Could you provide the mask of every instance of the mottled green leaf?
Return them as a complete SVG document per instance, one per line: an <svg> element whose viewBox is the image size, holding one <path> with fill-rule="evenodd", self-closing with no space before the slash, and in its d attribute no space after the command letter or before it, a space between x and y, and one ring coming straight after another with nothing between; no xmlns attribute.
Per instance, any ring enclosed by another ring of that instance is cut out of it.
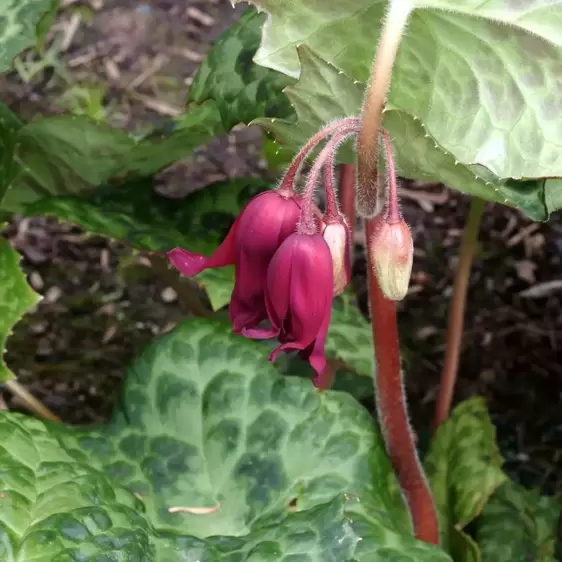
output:
<svg viewBox="0 0 562 562"><path fill-rule="evenodd" d="M46 197L76 195L91 195L95 188L109 181L119 181L151 175L187 155L196 147L209 140L222 129L217 111L212 103L194 109L141 139L135 139L126 133L101 122L95 122L85 116L65 115L46 118L20 126L15 135L14 143L16 147L14 158L20 171L11 183L2 203L4 208L13 212L21 212L29 204Z"/></svg>
<svg viewBox="0 0 562 562"><path fill-rule="evenodd" d="M20 256L12 247L6 239L0 236L0 382L14 377L4 362L3 358L7 339L11 332L14 325L20 320L24 313L38 301L39 297L28 285L24 274L19 267Z"/></svg>
<svg viewBox="0 0 562 562"><path fill-rule="evenodd" d="M300 510L314 507L345 491L361 496L370 478L366 457L371 455L390 472L382 444L373 430L369 414L345 394L317 393L310 382L296 377L281 377L266 359L261 344L231 334L230 326L199 320L186 322L147 351L132 367L127 379L122 410L116 414L113 425L104 430L79 432L76 443L85 448L97 463L141 495L152 520L160 527L207 537L209 528L220 534L245 534L263 518L278 518L287 513L290 500L297 497ZM205 517L167 512L173 506L211 507L220 502L221 509ZM327 453L331 462L321 462Z"/></svg>
<svg viewBox="0 0 562 562"><path fill-rule="evenodd" d="M510 481L503 484L495 493L485 507L481 516L476 523L476 538L482 554L482 562L494 562L502 560L513 562L554 562L555 550L561 512L561 498L541 496L534 491L525 489Z"/></svg>
<svg viewBox="0 0 562 562"><path fill-rule="evenodd" d="M181 247L197 252L210 255L224 238L239 212L254 195L271 187L269 181L253 178L246 178L221 182L208 186L181 200L167 198L158 194L154 189L152 180L133 181L120 186L105 186L96 190L90 198L76 196L64 197L47 197L25 207L25 215L44 214L77 224L88 231L125 241L139 249L162 252L175 247ZM212 305L216 310L229 302L234 280L233 267L227 267L203 272L195 278L207 291Z"/></svg>
<svg viewBox="0 0 562 562"><path fill-rule="evenodd" d="M562 37L559 31L562 18L562 2L558 0L521 1L517 0L469 0L459 3L452 0L413 0L413 11L399 49L389 95L390 104L420 120L428 134L447 152L464 165L475 164L487 168L498 178L538 178L562 175L562 121L558 118L562 109L559 93L562 58ZM270 13L264 28L261 45L255 57L257 63L295 77L299 75L300 67L295 46L305 45L354 80L366 83L388 2L380 0L359 0L355 2L341 2L337 0L254 0L254 4ZM345 98L347 91L333 91L334 97Z"/></svg>
<svg viewBox="0 0 562 562"><path fill-rule="evenodd" d="M474 397L458 405L453 411L449 419L441 424L432 440L424 462L425 466L439 514L442 546L456 559L473 560L465 550L474 551L473 545L469 539L463 538L461 531L479 515L490 497L506 478L501 469L503 461L496 444L495 429L490 419L483 398Z"/></svg>
<svg viewBox="0 0 562 562"><path fill-rule="evenodd" d="M383 124L392 138L397 169L402 176L429 182L439 181L470 195L519 208L534 220L546 220L549 213L545 205L544 180L528 181L501 180L483 166L462 164L441 146L416 116L389 103L383 117ZM344 116L358 113L362 102L363 86L322 59L305 47L298 47L302 74L296 85L284 89L298 114L298 125L278 119L257 119L256 122L275 134L284 147L294 150L304 144L308 138L328 122ZM342 157L347 160L354 157L349 149Z"/></svg>
<svg viewBox="0 0 562 562"><path fill-rule="evenodd" d="M374 393L373 381L372 378L360 375L349 368L341 366L339 360L331 360L329 368L337 368L331 389L334 390L347 392L360 402L373 397ZM279 355L275 362L277 370L289 376L298 376L307 378L311 380L317 375L310 365L308 361L301 359L298 354L292 353L290 354L284 353ZM264 340L262 343L266 346L269 353L279 344L277 340Z"/></svg>
<svg viewBox="0 0 562 562"><path fill-rule="evenodd" d="M36 27L44 14L52 8L52 0L1 0L0 5L0 72L4 72L10 69L14 57L20 52L34 44L36 37Z"/></svg>
<svg viewBox="0 0 562 562"><path fill-rule="evenodd" d="M254 63L252 59L260 43L262 25L265 19L265 14L260 14L253 8L248 8L237 23L233 25L214 43L205 60L200 66L190 89L189 102L201 103L210 100L214 100L220 113L225 130L229 130L238 123L248 123L257 117L287 117L293 113L288 99L282 90L286 86L292 84L294 80L281 73L265 68Z"/></svg>
<svg viewBox="0 0 562 562"><path fill-rule="evenodd" d="M156 543L159 560L206 560L267 562L281 560L299 560L305 551L309 562L366 561L367 552L389 560L449 561L442 551L415 541L382 442L369 413L344 392L317 392L308 380L282 376L265 358L263 345L232 334L227 325L200 319L186 322L148 348L129 370L122 402L109 425L92 428L56 428L60 442L79 462L88 463L131 490L141 499L146 515L159 534ZM203 515L185 509L175 513L172 508L212 508ZM347 493L345 516L342 496ZM289 506L296 499L296 509Z"/></svg>
<svg viewBox="0 0 562 562"><path fill-rule="evenodd" d="M90 463L81 462L62 448L53 434L53 426L25 416L0 412L0 559L6 562L48 562L68 560L154 560L154 548L151 544L151 526L144 516L142 503L131 492L120 487L102 471L92 468Z"/></svg>

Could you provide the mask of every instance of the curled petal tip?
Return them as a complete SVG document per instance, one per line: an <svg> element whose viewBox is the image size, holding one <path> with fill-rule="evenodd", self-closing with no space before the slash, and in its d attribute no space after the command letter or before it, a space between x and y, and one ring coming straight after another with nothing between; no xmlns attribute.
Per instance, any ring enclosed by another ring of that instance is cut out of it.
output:
<svg viewBox="0 0 562 562"><path fill-rule="evenodd" d="M251 339L255 339L259 340L264 339L271 339L277 337L279 334L279 330L271 329L249 328L244 328L240 331L241 335L242 335Z"/></svg>
<svg viewBox="0 0 562 562"><path fill-rule="evenodd" d="M167 253L167 256L171 264L182 273L182 275L190 277L199 274L206 266L207 258L203 255L190 252L180 248L174 248Z"/></svg>

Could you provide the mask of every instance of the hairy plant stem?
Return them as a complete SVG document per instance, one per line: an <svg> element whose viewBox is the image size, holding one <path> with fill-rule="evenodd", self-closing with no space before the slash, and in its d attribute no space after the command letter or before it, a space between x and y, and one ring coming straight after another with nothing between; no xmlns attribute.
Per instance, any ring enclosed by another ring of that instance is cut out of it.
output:
<svg viewBox="0 0 562 562"><path fill-rule="evenodd" d="M370 81L365 96L362 117L361 130L358 137L357 148L358 170L357 198L358 212L365 217L372 217L378 210L377 172L378 138L386 96L389 88L393 66L400 42L410 14L412 10L412 6L409 0L392 0L390 4L382 31L371 72Z"/></svg>
<svg viewBox="0 0 562 562"><path fill-rule="evenodd" d="M355 117L348 117L329 124L314 135L297 154L289 166L278 188L281 191L287 190L292 193L294 190L294 183L304 161L309 154L316 146L319 143L328 136L337 131L347 128L357 128L359 125L359 119Z"/></svg>
<svg viewBox="0 0 562 562"><path fill-rule="evenodd" d="M374 270L371 242L376 228L376 219L367 219L366 226L370 312L376 363L375 390L378 417L388 453L406 501L417 539L433 544L439 544L438 523L433 499L415 448L414 437L408 419L406 401L401 370L396 308L395 302L385 298L378 283Z"/></svg>
<svg viewBox="0 0 562 562"><path fill-rule="evenodd" d="M388 216L387 221L391 224L395 224L399 222L401 218L398 204L397 183L391 140L386 130L381 128L381 132L385 146L387 170L388 174Z"/></svg>
<svg viewBox="0 0 562 562"><path fill-rule="evenodd" d="M12 379L7 381L4 383L6 387L13 395L18 397L26 408L40 418L51 421L57 422L61 422L61 419L57 416L46 406L39 400L35 397L24 387L16 380Z"/></svg>
<svg viewBox="0 0 562 562"><path fill-rule="evenodd" d="M333 169L333 155L336 151L338 146L349 136L355 133L357 128L350 127L336 131L321 151L314 163L308 174L304 190L301 219L297 228L298 233L311 235L317 233L317 228L314 210L313 200L317 182L323 167L328 163ZM334 193L329 199L333 201L327 201L332 205L337 205Z"/></svg>
<svg viewBox="0 0 562 562"><path fill-rule="evenodd" d="M479 228L485 205L485 201L478 198L472 197L468 218L465 227L460 249L460 257L455 277L451 304L448 322L446 348L434 423L436 428L448 417L452 402L453 395L456 382L463 335L465 308L471 268L478 241Z"/></svg>

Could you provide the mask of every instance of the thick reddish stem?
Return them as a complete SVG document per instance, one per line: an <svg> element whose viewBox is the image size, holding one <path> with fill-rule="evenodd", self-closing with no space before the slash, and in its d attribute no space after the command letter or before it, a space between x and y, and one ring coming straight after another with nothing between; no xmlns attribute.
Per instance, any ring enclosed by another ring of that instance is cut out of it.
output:
<svg viewBox="0 0 562 562"><path fill-rule="evenodd" d="M395 303L385 298L380 288L375 274L371 256L372 249L370 242L374 234L376 219L368 219L366 223L367 249L371 321L375 351L376 367L375 381L378 417L388 453L397 476L400 487L405 497L414 528L416 538L432 544L439 544L439 535L437 517L431 493L415 449L414 438L408 419L405 395L401 372L396 307Z"/></svg>
<svg viewBox="0 0 562 562"><path fill-rule="evenodd" d="M353 236L355 224L355 166L352 164L341 164L339 172L339 194L341 210L346 218L348 224L350 235L350 239L353 240Z"/></svg>

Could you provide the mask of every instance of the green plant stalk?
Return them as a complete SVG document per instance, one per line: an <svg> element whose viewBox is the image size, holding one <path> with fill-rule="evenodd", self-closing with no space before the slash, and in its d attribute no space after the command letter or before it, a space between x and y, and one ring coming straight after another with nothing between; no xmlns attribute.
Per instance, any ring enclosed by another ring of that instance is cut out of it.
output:
<svg viewBox="0 0 562 562"><path fill-rule="evenodd" d="M377 172L378 140L385 100L390 84L392 71L398 48L410 14L412 10L412 6L409 0L394 0L390 3L371 71L370 81L366 91L362 115L362 124L357 143L358 176L357 191L357 205L359 213L365 217L373 217L378 211Z"/></svg>
<svg viewBox="0 0 562 562"><path fill-rule="evenodd" d="M395 302L385 298L380 288L374 269L371 243L376 227L376 219L367 219L366 226L370 313L376 362L375 391L378 418L388 454L390 458L408 507L416 538L432 544L439 544L439 534L437 516L432 496L416 451L413 433L409 423L401 369L396 308Z"/></svg>
<svg viewBox="0 0 562 562"><path fill-rule="evenodd" d="M460 257L455 277L453 292L448 322L446 348L434 423L435 427L439 426L449 415L456 382L464 328L464 319L470 273L474 256L478 243L478 235L485 204L484 200L474 197L471 202L468 218L465 227L460 249Z"/></svg>

